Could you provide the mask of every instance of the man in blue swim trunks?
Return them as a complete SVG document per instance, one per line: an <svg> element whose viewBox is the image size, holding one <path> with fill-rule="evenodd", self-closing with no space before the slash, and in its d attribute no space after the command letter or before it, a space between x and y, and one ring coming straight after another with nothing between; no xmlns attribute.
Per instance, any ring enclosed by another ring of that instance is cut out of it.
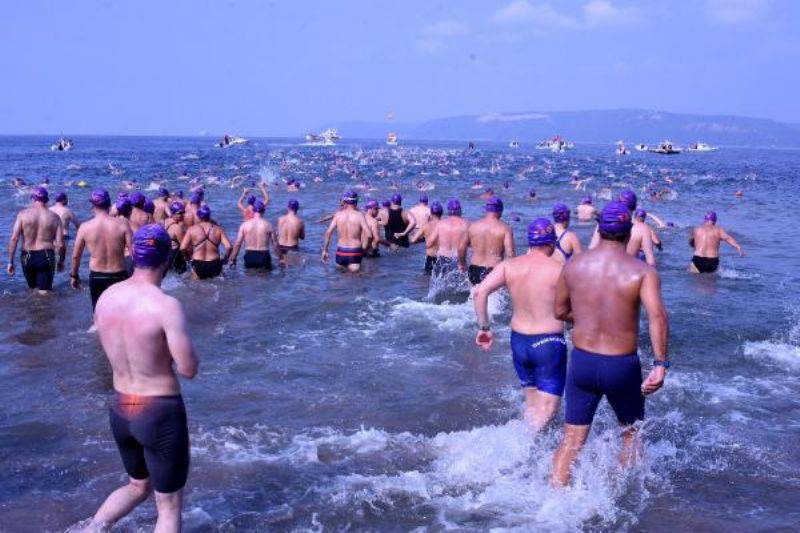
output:
<svg viewBox="0 0 800 533"><path fill-rule="evenodd" d="M567 363L567 351L564 336L564 323L554 316L554 302L556 286L562 267L553 257L556 240L554 225L548 220L540 217L528 226L529 252L524 255L508 259L498 264L474 290L474 304L480 330L475 342L486 351L490 350L494 341L494 335L490 329L487 308L488 295L506 285L511 295L513 310L511 324L511 345L514 363L526 400L526 418L535 431L542 429L557 412L564 389Z"/></svg>
<svg viewBox="0 0 800 533"><path fill-rule="evenodd" d="M364 214L357 209L358 195L355 191L347 191L342 198L343 208L335 214L325 234L322 249L322 261L327 263L329 259L328 249L334 232L338 234L336 254L335 260L338 268L351 272L358 272L365 252L368 246L372 234Z"/></svg>
<svg viewBox="0 0 800 533"><path fill-rule="evenodd" d="M601 212L598 226L600 241L596 247L575 257L567 263L558 282L555 299L555 315L560 319L574 322L573 338L574 348L569 360L565 393L565 426L563 440L555 455L551 480L552 486L566 486L570 481L572 465L587 439L597 407L603 396L607 398L623 430L622 462L626 464L635 460L637 453L635 423L644 419L645 396L661 389L669 363L667 359L668 320L661 295L659 275L654 268L626 253L626 247L631 235L632 223L628 207L620 202L610 202ZM638 345L640 308L643 304L647 313L654 360L652 369L644 381L637 349Z"/></svg>

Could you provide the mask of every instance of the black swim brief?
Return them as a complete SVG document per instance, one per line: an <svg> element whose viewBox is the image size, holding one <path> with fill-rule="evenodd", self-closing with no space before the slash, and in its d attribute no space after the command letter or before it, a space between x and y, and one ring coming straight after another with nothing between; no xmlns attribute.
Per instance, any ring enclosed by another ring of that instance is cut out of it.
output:
<svg viewBox="0 0 800 533"><path fill-rule="evenodd" d="M52 250L45 250L27 251L23 250L21 254L21 262L24 275L29 288L33 289L35 288L41 291L51 291L53 288L53 282L56 265L55 252Z"/></svg>
<svg viewBox="0 0 800 533"><path fill-rule="evenodd" d="M269 251L263 251L247 250L244 255L244 266L248 269L261 269L272 270L272 266L271 255Z"/></svg>
<svg viewBox="0 0 800 533"><path fill-rule="evenodd" d="M299 251L299 245L290 245L292 246L284 245L280 245L279 243L278 247L281 254L285 254L290 251Z"/></svg>
<svg viewBox="0 0 800 533"><path fill-rule="evenodd" d="M493 267L487 267L472 265L468 266L468 276L469 280L472 285L476 285L483 281L484 278L492 271Z"/></svg>
<svg viewBox="0 0 800 533"><path fill-rule="evenodd" d="M220 275L222 271L222 263L220 259L209 260L211 261L191 260L193 270L199 279L208 279L216 277Z"/></svg>
<svg viewBox="0 0 800 533"><path fill-rule="evenodd" d="M719 258L709 258L697 256L696 255L692 257L692 263L697 269L700 273L710 273L714 272L718 269L719 265Z"/></svg>
<svg viewBox="0 0 800 533"><path fill-rule="evenodd" d="M425 265L424 268L424 272L427 274L431 274L437 261L437 257L436 256L432 256L426 255Z"/></svg>
<svg viewBox="0 0 800 533"><path fill-rule="evenodd" d="M111 286L117 283L128 279L129 275L127 271L123 270L123 271L109 273L90 271L89 278L89 287L93 311L95 308L98 300L102 293Z"/></svg>

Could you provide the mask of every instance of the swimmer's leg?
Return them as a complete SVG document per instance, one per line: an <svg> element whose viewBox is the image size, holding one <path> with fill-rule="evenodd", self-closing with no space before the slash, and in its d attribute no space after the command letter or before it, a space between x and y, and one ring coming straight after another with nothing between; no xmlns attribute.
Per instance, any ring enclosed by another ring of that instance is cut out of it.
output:
<svg viewBox="0 0 800 533"><path fill-rule="evenodd" d="M352 273L356 273L360 271L360 267L361 267L360 263L349 263L351 264L347 265L347 270Z"/></svg>
<svg viewBox="0 0 800 533"><path fill-rule="evenodd" d="M183 490L181 489L175 492L167 493L154 492L158 515L154 533L176 533L181 531L182 497Z"/></svg>
<svg viewBox="0 0 800 533"><path fill-rule="evenodd" d="M629 467L634 466L643 455L643 448L641 440L638 435L638 430L635 426L629 425L631 426L624 426L622 436L622 447L620 455L620 461L623 467Z"/></svg>
<svg viewBox="0 0 800 533"><path fill-rule="evenodd" d="M104 527L109 527L128 514L137 506L146 500L151 491L148 478L142 479L129 478L129 483L117 489L109 495L93 517L93 522Z"/></svg>
<svg viewBox="0 0 800 533"><path fill-rule="evenodd" d="M687 271L690 273L699 274L700 272L694 264L693 262L690 262L689 267L688 265Z"/></svg>
<svg viewBox="0 0 800 533"><path fill-rule="evenodd" d="M550 485L557 488L567 486L570 482L572 467L577 457L584 445L591 429L591 425L577 425L565 424L564 429L564 434L560 445L553 458L553 464L550 481Z"/></svg>
<svg viewBox="0 0 800 533"><path fill-rule="evenodd" d="M561 397L556 395L545 392L532 387L528 387L524 389L526 404L525 418L535 432L542 430L552 419L557 412L560 406Z"/></svg>

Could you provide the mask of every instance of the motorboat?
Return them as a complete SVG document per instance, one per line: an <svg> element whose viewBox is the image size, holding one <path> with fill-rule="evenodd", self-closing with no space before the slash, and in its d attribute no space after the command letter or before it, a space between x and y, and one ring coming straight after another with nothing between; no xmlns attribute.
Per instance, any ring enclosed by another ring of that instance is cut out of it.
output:
<svg viewBox="0 0 800 533"><path fill-rule="evenodd" d="M319 134L311 133L306 134L306 144L310 146L334 146L341 138L338 132L335 128L329 128Z"/></svg>
<svg viewBox="0 0 800 533"><path fill-rule="evenodd" d="M240 137L232 136L225 134L221 140L217 144L218 147L223 148L227 148L231 146L247 144L250 140Z"/></svg>
<svg viewBox="0 0 800 533"><path fill-rule="evenodd" d="M509 148L515 149L520 147L520 142L515 139L509 142Z"/></svg>
<svg viewBox="0 0 800 533"><path fill-rule="evenodd" d="M635 145L635 149L640 152L644 152L648 151L648 147L646 144L640 143Z"/></svg>
<svg viewBox="0 0 800 533"><path fill-rule="evenodd" d="M66 139L62 137L57 142L50 146L50 151L58 151L62 152L69 151L74 147L74 142L70 139Z"/></svg>
<svg viewBox="0 0 800 533"><path fill-rule="evenodd" d="M618 155L626 155L629 153L628 150L624 144L621 140L617 142L616 153Z"/></svg>
<svg viewBox="0 0 800 533"><path fill-rule="evenodd" d="M387 136L386 144L390 146L396 146L398 143L398 138L396 133L394 133L390 132Z"/></svg>
<svg viewBox="0 0 800 533"><path fill-rule="evenodd" d="M687 151L698 152L710 152L718 150L718 147L714 147L705 143L699 142L691 144L687 147Z"/></svg>
<svg viewBox="0 0 800 533"><path fill-rule="evenodd" d="M664 140L659 144L657 148L648 150L652 153L656 153L664 155L673 155L681 153L682 149L673 145L670 141Z"/></svg>
<svg viewBox="0 0 800 533"><path fill-rule="evenodd" d="M555 153L561 153L574 148L574 143L567 141L560 136L557 135L550 139L546 139L539 142L536 146L537 149L544 150L549 150Z"/></svg>

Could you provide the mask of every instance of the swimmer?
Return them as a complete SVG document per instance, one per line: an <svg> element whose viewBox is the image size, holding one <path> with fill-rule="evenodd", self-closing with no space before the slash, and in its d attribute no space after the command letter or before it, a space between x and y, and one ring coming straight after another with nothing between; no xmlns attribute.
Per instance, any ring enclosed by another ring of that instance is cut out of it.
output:
<svg viewBox="0 0 800 533"><path fill-rule="evenodd" d="M381 207L378 214L378 220L380 225L385 227L388 223L389 215L389 207L391 206L391 202L389 200L385 200L381 202Z"/></svg>
<svg viewBox="0 0 800 533"><path fill-rule="evenodd" d="M581 204L576 207L576 210L578 217L579 222L590 222L595 220L597 214L597 210L592 204L592 197L587 195L581 200Z"/></svg>
<svg viewBox="0 0 800 533"><path fill-rule="evenodd" d="M231 266L235 268L241 245L245 246L244 263L245 269L257 269L272 270L272 261L270 251L271 247L275 249L276 255L280 258L281 253L278 248L271 223L263 217L266 206L261 200L256 200L253 206L253 214L251 218L241 224L233 248L231 256Z"/></svg>
<svg viewBox="0 0 800 533"><path fill-rule="evenodd" d="M425 193L419 196L419 203L409 210L415 221L415 228L410 236L411 242L420 242L416 238L420 233L425 224L427 223L431 215L428 205L428 197Z"/></svg>
<svg viewBox="0 0 800 533"><path fill-rule="evenodd" d="M452 198L447 201L448 217L438 222L429 237L431 246L437 246L436 261L434 267L434 274L440 276L457 269L462 272L466 271L466 257L469 244L468 228L470 223L462 217L462 208L460 202L457 198Z"/></svg>
<svg viewBox="0 0 800 533"><path fill-rule="evenodd" d="M203 205L204 197L204 189L200 189L192 192L189 203L185 206L184 224L189 228L190 228L199 222L198 220L197 213L198 209Z"/></svg>
<svg viewBox="0 0 800 533"><path fill-rule="evenodd" d="M387 221L385 227L385 240L390 243L390 248L396 251L399 247L408 248L410 244L408 234L416 227L417 223L413 214L406 212L402 209L402 199L401 195L396 193L391 198L391 202L387 214Z"/></svg>
<svg viewBox="0 0 800 533"><path fill-rule="evenodd" d="M653 242L651 238L651 228L646 224L633 223L630 237L627 242L627 250L628 254L638 258L651 266L656 267L655 256L653 250ZM638 200L635 192L629 189L621 191L617 200L626 206L632 219L632 216L636 209ZM596 227L589 248L592 249L600 243L599 227Z"/></svg>
<svg viewBox="0 0 800 533"><path fill-rule="evenodd" d="M534 431L539 431L548 424L558 410L565 385L567 361L567 347L564 335L564 322L554 317L554 306L556 287L562 267L560 262L553 259L556 241L554 225L548 219L540 218L528 225L528 239L529 249L527 254L502 261L473 291L475 309L479 330L475 343L486 351L492 350L494 336L490 326L487 308L489 295L504 286L508 288L512 300L511 343L513 361L526 401L526 419Z"/></svg>
<svg viewBox="0 0 800 533"><path fill-rule="evenodd" d="M430 211L431 215L427 223L422 227L422 231L416 234L412 241L414 243L424 241L426 248L426 256L424 268L425 274L431 275L437 260L438 250L438 243L432 241L431 237L441 219L443 212L443 207L440 202L435 201L431 204Z"/></svg>
<svg viewBox="0 0 800 533"><path fill-rule="evenodd" d="M244 188L240 197L237 203L237 207L242 214L244 220L248 220L253 217L253 206L256 200L256 196L249 194L250 190L249 188ZM262 194L262 202L266 208L269 204L270 196L263 182L259 184L259 188Z"/></svg>
<svg viewBox="0 0 800 533"><path fill-rule="evenodd" d="M191 258L193 279L209 279L219 276L222 272L222 265L226 263L232 250L231 244L223 229L211 220L211 208L207 205L202 205L196 211L197 223L188 228L180 247L185 256ZM222 257L220 253L220 246L224 246L225 253Z"/></svg>
<svg viewBox="0 0 800 533"><path fill-rule="evenodd" d="M31 194L32 205L19 212L14 223L8 247L9 261L7 267L8 274L13 276L15 272L15 264L14 257L19 239L22 238L21 262L24 275L29 288L38 290L39 294L47 294L52 291L55 272L63 270L66 250L63 238L63 229L60 218L47 207L49 196L47 189L43 187L36 187ZM56 263L56 252L59 257Z"/></svg>
<svg viewBox="0 0 800 533"><path fill-rule="evenodd" d="M172 242L172 247L168 269L182 275L188 268L185 255L180 251L180 246L187 230L184 222L185 206L182 202L177 200L172 202L170 209L171 216L164 221L164 226Z"/></svg>
<svg viewBox="0 0 800 533"><path fill-rule="evenodd" d="M528 193L527 200L530 202L535 202L537 199L537 194L535 190L531 189Z"/></svg>
<svg viewBox="0 0 800 533"><path fill-rule="evenodd" d="M649 232L650 233L650 237L654 247L660 251L663 251L663 246L660 238L654 229L647 224L646 221L647 217L649 216L658 222L662 228L666 226L659 219L642 208L637 208L634 213L633 218L634 224L644 224ZM643 255L640 251L639 258L643 260Z"/></svg>
<svg viewBox="0 0 800 533"><path fill-rule="evenodd" d="M153 223L153 218L151 214L147 213L144 209L147 199L145 195L139 191L135 191L130 197L132 208L131 212L128 218L131 226L131 230L135 233L140 228L146 225Z"/></svg>
<svg viewBox="0 0 800 533"><path fill-rule="evenodd" d="M491 188L487 188L485 191L478 196L479 199L486 200L490 198L494 197L494 190Z"/></svg>
<svg viewBox="0 0 800 533"><path fill-rule="evenodd" d="M170 204L170 193L165 187L161 186L158 190L158 197L153 202L155 208L153 214L154 221L163 225L165 220L170 216L171 207Z"/></svg>
<svg viewBox="0 0 800 533"><path fill-rule="evenodd" d="M58 215L62 223L63 235L64 241L70 240L69 227L71 223L77 232L80 225L80 222L78 218L68 206L68 198L65 192L61 192L56 195L54 205L50 207L51 211Z"/></svg>
<svg viewBox="0 0 800 533"><path fill-rule="evenodd" d="M112 368L114 393L109 403L110 427L129 479L127 484L115 490L100 507L92 519L92 530L106 530L147 499L153 490L158 515L155 532L179 532L181 527L182 496L189 469L190 451L186 412L177 375L191 380L197 374L198 361L186 329L184 311L178 300L165 294L160 288L170 252L170 238L161 226L153 224L142 227L133 237L134 272L130 279L115 285L105 292L98 302L95 318L101 344Z"/></svg>
<svg viewBox="0 0 800 533"><path fill-rule="evenodd" d="M354 191L347 191L342 198L343 209L336 213L325 233L321 258L325 264L330 260L328 250L334 232L337 232L337 239L336 260L337 268L351 272L359 272L364 253L369 243L370 231L365 215L357 210L358 194Z"/></svg>
<svg viewBox="0 0 800 533"><path fill-rule="evenodd" d="M89 263L89 289L93 312L101 294L114 284L128 279L129 275L125 261L126 251L130 252L132 244L132 235L130 227L124 219L110 216L109 211L111 200L107 190L97 189L92 192L89 200L92 207L93 218L82 224L77 233L72 255L72 261L70 274L71 284L74 289L80 289L81 283L79 271L84 248L88 247L90 256Z"/></svg>
<svg viewBox="0 0 800 533"><path fill-rule="evenodd" d="M628 206L620 202L612 202L605 206L599 217L599 244L593 249L577 256L565 265L556 289L555 314L558 319L575 322L572 336L574 348L568 362L565 411L565 427L561 444L554 456L551 484L557 487L569 485L572 467L588 436L599 401L606 396L622 429L623 444L621 458L624 466L634 462L639 454L635 423L644 419L645 396L656 392L663 384L667 367L668 319L661 296L660 279L656 270L627 254L626 241L630 239L633 226ZM654 361L652 369L644 381L638 354L640 310L643 304L647 314Z"/></svg>
<svg viewBox="0 0 800 533"><path fill-rule="evenodd" d="M372 258L380 257L379 246L383 244L389 247L389 243L380 238L380 225L378 219L379 205L376 200L369 200L365 207L366 220L370 230L370 236L369 243L365 252L365 257ZM415 242L412 237L411 242Z"/></svg>
<svg viewBox="0 0 800 533"><path fill-rule="evenodd" d="M579 237L572 231L568 230L571 214L567 205L560 203L554 206L552 213L556 235L556 252L552 257L560 263L565 263L574 255L582 252L582 247Z"/></svg>
<svg viewBox="0 0 800 533"><path fill-rule="evenodd" d="M501 199L497 197L490 197L485 204L485 216L481 219L470 224L468 230L468 239L472 252L468 273L468 279L472 285L477 285L491 272L493 268L503 260L515 256L515 250L513 238L513 232L510 226L501 220L504 207Z"/></svg>
<svg viewBox="0 0 800 533"><path fill-rule="evenodd" d="M278 235L277 239L279 254L279 264L285 264L285 258L289 252L295 252L299 251L299 241L305 239L305 226L304 222L297 214L300 206L298 200L292 199L288 201L286 213L280 217L277 222Z"/></svg>
<svg viewBox="0 0 800 533"><path fill-rule="evenodd" d="M722 240L735 248L741 257L745 255L739 243L721 227L717 225L717 213L709 210L704 217L704 224L693 229L690 245L694 248L694 254L688 270L693 273L711 273L717 271L719 264L719 251Z"/></svg>

